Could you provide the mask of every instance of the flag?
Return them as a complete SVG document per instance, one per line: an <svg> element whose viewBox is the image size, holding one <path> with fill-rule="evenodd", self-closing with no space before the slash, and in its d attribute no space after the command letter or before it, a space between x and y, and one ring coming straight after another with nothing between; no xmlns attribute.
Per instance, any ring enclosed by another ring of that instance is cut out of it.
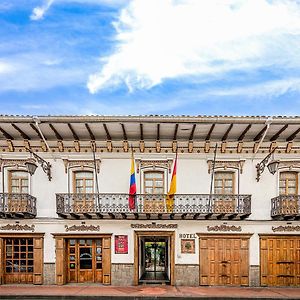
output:
<svg viewBox="0 0 300 300"><path fill-rule="evenodd" d="M134 162L133 149L132 151L131 162L130 179L129 197L129 208L130 210L134 210L135 209L136 191L135 171L135 166Z"/></svg>
<svg viewBox="0 0 300 300"><path fill-rule="evenodd" d="M167 212L171 213L173 211L174 205L174 196L176 192L176 179L177 161L177 153L176 151L176 156L173 170L170 187L166 199L166 204Z"/></svg>

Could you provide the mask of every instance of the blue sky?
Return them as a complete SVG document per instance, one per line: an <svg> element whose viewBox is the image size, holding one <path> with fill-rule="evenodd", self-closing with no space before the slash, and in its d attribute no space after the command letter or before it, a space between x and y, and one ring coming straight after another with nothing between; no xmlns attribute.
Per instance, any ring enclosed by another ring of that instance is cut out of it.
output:
<svg viewBox="0 0 300 300"><path fill-rule="evenodd" d="M300 115L300 1L292 0L127 0L0 0L0 101L2 114L46 115L83 114L128 115L152 114L229 115Z"/></svg>

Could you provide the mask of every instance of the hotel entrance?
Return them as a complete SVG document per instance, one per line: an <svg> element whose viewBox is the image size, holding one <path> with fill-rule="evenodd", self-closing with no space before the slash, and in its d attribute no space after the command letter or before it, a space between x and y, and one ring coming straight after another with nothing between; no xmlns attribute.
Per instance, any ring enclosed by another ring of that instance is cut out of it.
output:
<svg viewBox="0 0 300 300"><path fill-rule="evenodd" d="M141 267L141 275L139 281L141 283L147 282L156 283L170 283L169 274L169 237L154 237L150 238L142 237L140 241L141 261L140 263Z"/></svg>
<svg viewBox="0 0 300 300"><path fill-rule="evenodd" d="M174 279L174 232L135 232L135 284L169 284L173 285Z"/></svg>

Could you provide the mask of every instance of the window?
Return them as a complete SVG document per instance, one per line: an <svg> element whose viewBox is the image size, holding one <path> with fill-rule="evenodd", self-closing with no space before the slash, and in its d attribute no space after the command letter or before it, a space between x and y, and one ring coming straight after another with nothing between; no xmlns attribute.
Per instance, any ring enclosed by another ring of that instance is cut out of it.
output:
<svg viewBox="0 0 300 300"><path fill-rule="evenodd" d="M93 172L89 171L77 171L79 172L74 172L74 187L75 193L93 193L94 189L94 185Z"/></svg>
<svg viewBox="0 0 300 300"><path fill-rule="evenodd" d="M147 171L149 172L144 172L144 190L145 194L164 194L164 173L160 171Z"/></svg>
<svg viewBox="0 0 300 300"><path fill-rule="evenodd" d="M234 172L215 172L214 177L214 193L217 194L234 194Z"/></svg>
<svg viewBox="0 0 300 300"><path fill-rule="evenodd" d="M24 171L9 171L9 193L28 193L28 172Z"/></svg>
<svg viewBox="0 0 300 300"><path fill-rule="evenodd" d="M298 193L298 173L296 172L281 172L280 174L279 191L280 195L297 195Z"/></svg>

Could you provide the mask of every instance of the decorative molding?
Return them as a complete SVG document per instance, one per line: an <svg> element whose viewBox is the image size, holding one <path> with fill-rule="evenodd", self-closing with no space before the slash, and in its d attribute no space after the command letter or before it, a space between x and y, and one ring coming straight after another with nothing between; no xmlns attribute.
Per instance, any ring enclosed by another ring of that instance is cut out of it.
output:
<svg viewBox="0 0 300 300"><path fill-rule="evenodd" d="M241 174L242 174L243 170L243 165L244 167L245 160L234 161L226 160L216 160L214 169L222 169L227 170L225 169L230 168L239 169ZM208 165L208 173L210 174L212 170L213 164L213 160L209 160L207 161Z"/></svg>
<svg viewBox="0 0 300 300"><path fill-rule="evenodd" d="M300 231L300 225L296 225L298 226L277 226L279 227L272 226L272 231L275 232L285 232L296 231Z"/></svg>
<svg viewBox="0 0 300 300"><path fill-rule="evenodd" d="M278 169L290 169L290 170L294 168L300 168L300 161L284 161L280 160L279 163Z"/></svg>
<svg viewBox="0 0 300 300"><path fill-rule="evenodd" d="M71 226L65 225L65 230L66 232L73 231L100 231L100 227L99 225L95 226L93 225L87 225L81 224L83 225L73 225Z"/></svg>
<svg viewBox="0 0 300 300"><path fill-rule="evenodd" d="M35 225L31 225L23 224L25 225L17 224L8 224L6 225L0 226L0 230L4 230L21 231L29 231L34 232L35 230Z"/></svg>
<svg viewBox="0 0 300 300"><path fill-rule="evenodd" d="M73 160L63 159L64 164L65 168L65 173L69 172L68 171L68 168L73 167L82 167L80 168L89 167L93 168L95 167L94 160ZM101 161L100 159L96 159L96 169L98 174L100 171L100 165Z"/></svg>
<svg viewBox="0 0 300 300"><path fill-rule="evenodd" d="M154 222L153 223L147 224L131 224L131 228L138 229L165 229L174 228L178 228L178 224L158 224Z"/></svg>
<svg viewBox="0 0 300 300"><path fill-rule="evenodd" d="M217 225L215 226L207 226L207 230L210 231L228 231L241 232L242 230L241 226L229 225Z"/></svg>
<svg viewBox="0 0 300 300"><path fill-rule="evenodd" d="M5 166L6 167L14 167L18 168L21 167L26 168L25 162L30 162L35 163L35 160L33 158L29 158L27 159L0 159L0 161L1 169ZM1 171L0 169L0 173Z"/></svg>
<svg viewBox="0 0 300 300"><path fill-rule="evenodd" d="M158 167L163 168L167 168L170 174L173 161L173 159L161 160L146 160L136 159L137 171L138 174L142 168L145 168L150 167L154 169Z"/></svg>

